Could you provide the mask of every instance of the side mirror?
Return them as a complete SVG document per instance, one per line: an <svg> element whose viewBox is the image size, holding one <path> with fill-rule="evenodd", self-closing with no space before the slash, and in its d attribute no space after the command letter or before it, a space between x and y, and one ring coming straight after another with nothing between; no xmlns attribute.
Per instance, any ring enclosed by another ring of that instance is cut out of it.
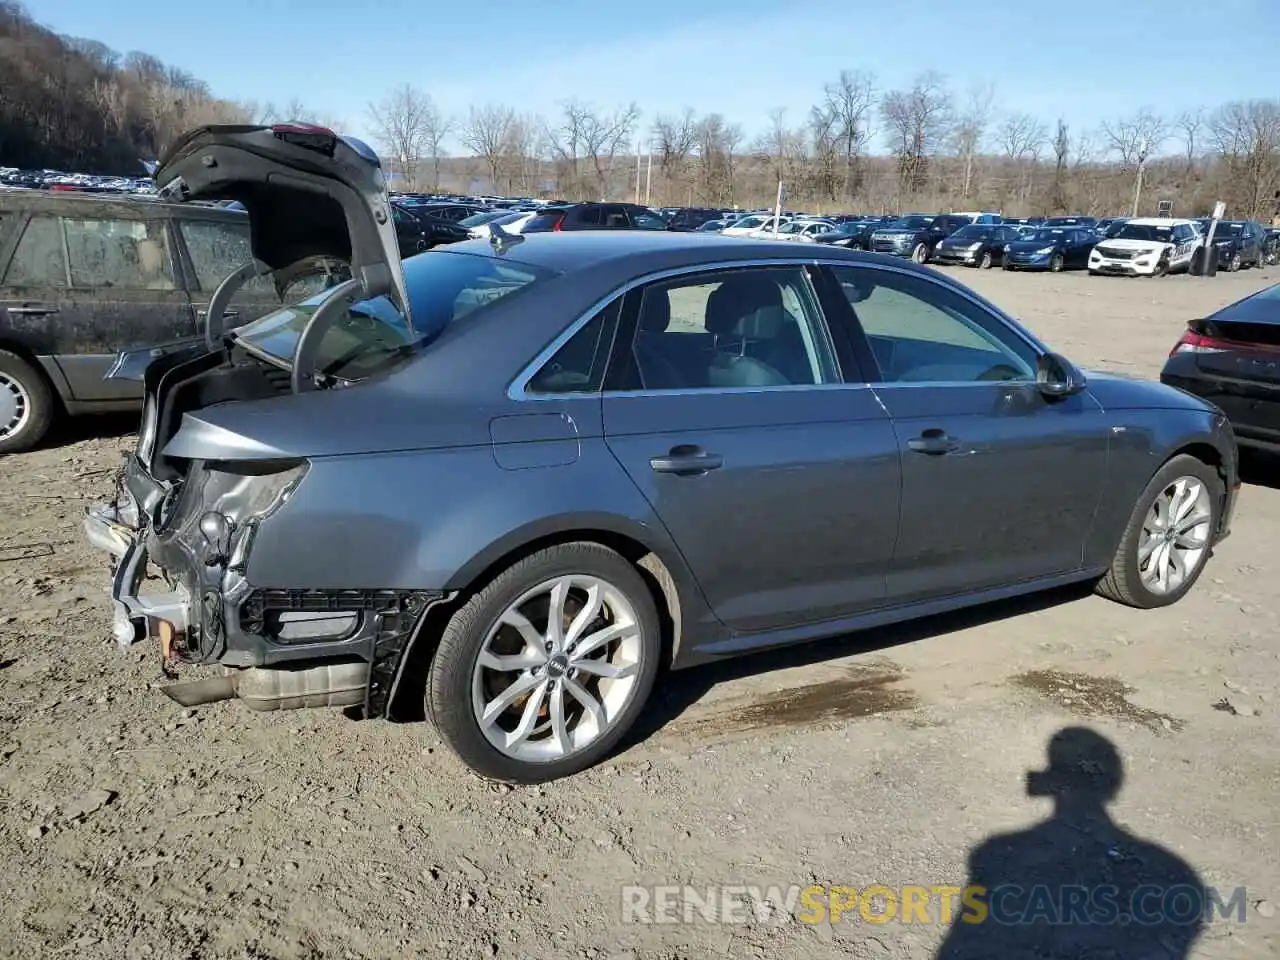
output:
<svg viewBox="0 0 1280 960"><path fill-rule="evenodd" d="M1038 361L1036 380L1038 389L1044 396L1053 398L1070 396L1081 392L1085 389L1087 381L1083 373L1065 357L1052 352L1042 355Z"/></svg>

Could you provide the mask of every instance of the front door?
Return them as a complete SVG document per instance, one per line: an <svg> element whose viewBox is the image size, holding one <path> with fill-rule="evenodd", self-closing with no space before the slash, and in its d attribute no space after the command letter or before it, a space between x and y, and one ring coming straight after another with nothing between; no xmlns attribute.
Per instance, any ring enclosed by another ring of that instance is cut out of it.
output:
<svg viewBox="0 0 1280 960"><path fill-rule="evenodd" d="M871 293L851 304L880 373L874 390L892 419L902 456L902 522L887 586L889 602L902 603L945 597L1074 571L1082 565L1084 544L1102 492L1107 461L1108 427L1100 405L1087 393L1051 400L1041 394L1034 383L1039 350L1000 316L951 287L917 274L872 267L834 268L846 288Z"/></svg>
<svg viewBox="0 0 1280 960"><path fill-rule="evenodd" d="M653 283L633 293L627 312L636 319L622 328L602 404L606 443L668 529L717 617L730 628L744 633L840 617L882 604L898 521L899 462L894 430L869 386L842 382L831 339L805 267L781 266L698 273Z"/></svg>

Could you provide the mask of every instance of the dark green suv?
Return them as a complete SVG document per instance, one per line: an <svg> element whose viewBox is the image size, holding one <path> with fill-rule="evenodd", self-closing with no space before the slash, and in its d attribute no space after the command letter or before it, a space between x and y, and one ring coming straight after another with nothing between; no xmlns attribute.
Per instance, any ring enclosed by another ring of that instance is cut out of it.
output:
<svg viewBox="0 0 1280 960"><path fill-rule="evenodd" d="M104 379L120 350L153 344L161 354L166 343L203 335L206 306L219 281L251 257L248 219L245 213L213 206L168 204L127 197L25 190L0 193L0 454L24 450L36 444L60 416L138 409L143 391L138 381ZM279 306L280 299L268 278L257 278L247 285L227 312L228 324L244 323Z"/></svg>

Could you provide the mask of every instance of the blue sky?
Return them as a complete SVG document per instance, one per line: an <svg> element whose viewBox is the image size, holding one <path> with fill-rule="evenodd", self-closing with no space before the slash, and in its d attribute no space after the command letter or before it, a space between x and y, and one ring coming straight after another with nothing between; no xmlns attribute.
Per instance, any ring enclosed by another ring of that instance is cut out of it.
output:
<svg viewBox="0 0 1280 960"><path fill-rule="evenodd" d="M1089 4L877 0L643 0L639 4L604 0L468 0L217 0L216 4L146 0L123 4L91 0L25 0L32 17L60 32L91 37L120 50L142 49L207 81L218 96L284 103L295 97L324 115L343 118L350 133L368 136L366 105L405 81L429 91L446 112L463 114L471 104L497 102L551 116L571 96L605 107L635 101L648 118L687 107L723 113L752 135L766 126L770 110L785 106L796 123L841 69L870 70L885 88L908 83L913 73L932 68L946 74L959 92L975 83L994 82L1000 109L1035 113L1050 123L1060 115L1077 131L1148 105L1170 115L1192 106L1280 93L1280 0L1134 0Z"/></svg>

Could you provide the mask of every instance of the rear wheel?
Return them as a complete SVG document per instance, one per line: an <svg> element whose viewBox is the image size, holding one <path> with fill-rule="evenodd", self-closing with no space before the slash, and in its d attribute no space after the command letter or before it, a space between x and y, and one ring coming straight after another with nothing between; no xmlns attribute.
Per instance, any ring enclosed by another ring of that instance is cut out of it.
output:
<svg viewBox="0 0 1280 960"><path fill-rule="evenodd" d="M4 350L0 350L0 454L21 452L31 449L46 435L54 419L56 401L45 377L23 358Z"/></svg>
<svg viewBox="0 0 1280 960"><path fill-rule="evenodd" d="M597 544L581 542L554 546L531 555L503 571L456 611L445 628L428 673L425 707L446 744L474 771L485 778L514 783L539 783L576 773L606 757L633 723L652 689L660 654L660 627L654 600L639 572L618 553Z"/></svg>
<svg viewBox="0 0 1280 960"><path fill-rule="evenodd" d="M1189 455L1178 455L1167 462L1154 476L1137 501L1107 574L1097 583L1096 592L1119 603L1141 608L1169 606L1186 594L1199 577L1210 554L1213 535L1217 528L1223 496L1222 480L1211 466Z"/></svg>

